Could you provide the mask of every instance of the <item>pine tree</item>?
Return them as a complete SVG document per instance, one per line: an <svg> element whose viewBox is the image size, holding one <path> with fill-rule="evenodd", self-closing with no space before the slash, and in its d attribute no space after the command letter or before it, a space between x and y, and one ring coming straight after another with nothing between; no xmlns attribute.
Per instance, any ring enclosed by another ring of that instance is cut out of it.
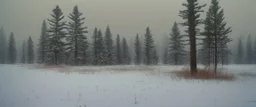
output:
<svg viewBox="0 0 256 107"><path fill-rule="evenodd" d="M116 54L117 64L122 64L122 51L120 41L120 37L118 33L116 40Z"/></svg>
<svg viewBox="0 0 256 107"><path fill-rule="evenodd" d="M64 40L66 37L66 33L64 32L65 26L65 22L63 20L64 18L63 13L59 7L58 4L55 9L52 10L53 14L51 14L52 18L47 20L49 21L49 24L50 26L48 31L49 35L47 38L48 43L49 47L47 50L49 52L48 55L54 58L51 58L52 62L57 65L63 62L64 55L65 51L65 44Z"/></svg>
<svg viewBox="0 0 256 107"><path fill-rule="evenodd" d="M201 33L201 35L202 35L206 38L203 38L203 42L202 45L203 45L199 52L199 54L201 57L201 62L205 65L210 66L211 64L211 62L212 64L214 60L213 59L213 45L214 41L213 36L213 29L212 25L213 25L211 20L211 16L210 11L212 10L209 10L209 12L207 12L206 18L204 22L205 27L204 28L204 32Z"/></svg>
<svg viewBox="0 0 256 107"><path fill-rule="evenodd" d="M128 48L127 42L125 38L123 38L122 43L122 63L125 64L130 64L131 60L129 50L129 46Z"/></svg>
<svg viewBox="0 0 256 107"><path fill-rule="evenodd" d="M169 51L168 54L169 52L170 63L175 65L179 65L184 63L185 53L186 53L184 44L182 39L183 37L184 36L180 35L180 30L179 32L178 24L175 22L172 28L172 31L170 35L171 36L170 39L169 47Z"/></svg>
<svg viewBox="0 0 256 107"><path fill-rule="evenodd" d="M104 43L105 43L106 55L107 56L106 60L106 64L110 65L114 63L114 48L113 44L112 35L110 29L110 28L111 27L107 26L105 34Z"/></svg>
<svg viewBox="0 0 256 107"><path fill-rule="evenodd" d="M204 11L201 9L207 5L199 5L198 0L187 0L187 3L183 3L182 5L187 9L180 11L180 12L179 16L183 18L185 21L185 22L181 24L184 26L188 26L188 29L184 32L187 32L189 37L190 51L190 67L191 73L196 73L197 71L197 54L196 43L197 29L196 27L203 22L199 19L200 17L200 13Z"/></svg>
<svg viewBox="0 0 256 107"><path fill-rule="evenodd" d="M135 64L137 64L137 65L141 63L141 44L140 39L138 34L137 33L134 46L135 48Z"/></svg>
<svg viewBox="0 0 256 107"><path fill-rule="evenodd" d="M251 37L249 33L247 41L247 64L252 64L253 60L253 53L252 48Z"/></svg>
<svg viewBox="0 0 256 107"><path fill-rule="evenodd" d="M33 64L34 62L34 48L33 41L31 37L30 35L27 43L28 48L27 46L27 60L28 64Z"/></svg>
<svg viewBox="0 0 256 107"><path fill-rule="evenodd" d="M244 53L243 55L244 50L243 52L243 46L242 41L240 36L238 43L238 46L236 60L236 64L243 64L243 58L244 56L243 57Z"/></svg>
<svg viewBox="0 0 256 107"><path fill-rule="evenodd" d="M93 40L93 56L94 54L93 59L93 64L96 65L101 65L105 64L105 52L104 54L105 50L104 49L102 33L100 29L99 30L96 28L94 29Z"/></svg>
<svg viewBox="0 0 256 107"><path fill-rule="evenodd" d="M0 64L4 64L5 63L5 59L7 58L5 58L6 54L6 48L5 44L6 46L5 41L5 36L3 27L1 27L0 32Z"/></svg>
<svg viewBox="0 0 256 107"><path fill-rule="evenodd" d="M24 39L22 46L22 50L21 63L25 64L26 62L26 43Z"/></svg>
<svg viewBox="0 0 256 107"><path fill-rule="evenodd" d="M153 54L153 58L152 56L153 60L153 64L155 64L155 65L159 63L159 59L156 49L154 49Z"/></svg>
<svg viewBox="0 0 256 107"><path fill-rule="evenodd" d="M45 20L44 19L41 29L41 33L39 41L38 56L37 60L39 60L37 62L42 64L43 63L44 64L45 63L46 55L47 47L46 49L47 43L46 45L47 41L46 42L47 34L47 25Z"/></svg>
<svg viewBox="0 0 256 107"><path fill-rule="evenodd" d="M12 64L16 63L16 59L17 55L16 57L17 53L16 48L16 44L15 40L14 35L12 32L9 39L8 56L9 54L8 59L9 63Z"/></svg>
<svg viewBox="0 0 256 107"><path fill-rule="evenodd" d="M70 13L68 17L69 17L70 20L68 29L69 33L69 36L67 38L68 44L68 51L70 51L72 52L74 57L73 60L74 60L74 64L77 65L79 60L85 60L84 56L88 46L82 46L84 45L88 45L87 42L87 37L84 35L89 32L86 31L87 27L83 27L84 22L85 18L86 17L82 17L83 14L80 12L77 6L75 6L72 13Z"/></svg>
<svg viewBox="0 0 256 107"><path fill-rule="evenodd" d="M169 60L167 59L169 59L168 54L168 48L166 48L164 49L163 58L163 64L168 64Z"/></svg>
<svg viewBox="0 0 256 107"><path fill-rule="evenodd" d="M227 23L224 20L224 10L220 8L219 3L217 0L212 0L211 5L209 10L211 10L210 13L212 18L211 18L213 25L212 24L213 29L214 45L214 71L217 72L217 69L219 57L220 55L220 58L224 56L226 56L230 53L225 52L228 51L227 43L231 41L228 36L228 34L232 31L231 28L231 27L226 28Z"/></svg>
<svg viewBox="0 0 256 107"><path fill-rule="evenodd" d="M154 41L150 30L149 27L147 27L145 35L144 46L145 50L144 48L144 52L145 56L144 61L146 65L149 65L153 63L153 57L152 59L153 55L153 51L155 50L153 50L155 46L154 45Z"/></svg>

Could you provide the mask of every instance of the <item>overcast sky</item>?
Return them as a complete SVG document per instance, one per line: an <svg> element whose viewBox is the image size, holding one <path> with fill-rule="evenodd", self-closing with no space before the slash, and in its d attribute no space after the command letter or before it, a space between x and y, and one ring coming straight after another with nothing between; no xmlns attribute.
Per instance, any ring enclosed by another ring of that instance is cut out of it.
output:
<svg viewBox="0 0 256 107"><path fill-rule="evenodd" d="M86 18L86 24L89 28L90 36L93 28L96 27L101 28L103 31L109 23L113 34L114 38L118 32L122 36L135 38L133 37L138 33L144 36L145 28L149 25L151 29L153 34L156 38L162 38L164 34L169 34L174 21L180 22L181 18L178 16L179 12L182 8L181 4L186 0L0 0L0 26L4 26L7 35L9 35L11 31L15 33L17 41L25 39L29 36L32 36L32 38L37 40L40 35L41 24L43 20L49 18L53 8L57 5L59 5L63 12L65 16L72 12L74 6L77 5L79 6L79 10L83 13ZM255 9L256 0L220 0L220 4L223 9L224 7L225 16L229 26L231 26L233 31L231 35L232 35L236 43L236 38L242 35L247 35L249 31L254 37L256 34L256 13ZM207 7L203 9L207 10L207 8L210 4L210 0L198 0L202 3L207 3ZM64 18L67 20L67 17Z"/></svg>

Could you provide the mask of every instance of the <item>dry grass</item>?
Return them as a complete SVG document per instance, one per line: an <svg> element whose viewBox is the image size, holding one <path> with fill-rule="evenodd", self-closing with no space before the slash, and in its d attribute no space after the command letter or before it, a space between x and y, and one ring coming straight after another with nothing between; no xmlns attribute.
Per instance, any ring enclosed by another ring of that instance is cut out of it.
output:
<svg viewBox="0 0 256 107"><path fill-rule="evenodd" d="M220 71L216 73L212 72L214 71L210 69L198 69L198 72L194 74L191 73L189 69L182 69L181 71L177 71L173 72L177 77L188 79L194 79L209 80L229 80L227 81L233 80L235 79L234 75L233 75L226 73L220 72Z"/></svg>

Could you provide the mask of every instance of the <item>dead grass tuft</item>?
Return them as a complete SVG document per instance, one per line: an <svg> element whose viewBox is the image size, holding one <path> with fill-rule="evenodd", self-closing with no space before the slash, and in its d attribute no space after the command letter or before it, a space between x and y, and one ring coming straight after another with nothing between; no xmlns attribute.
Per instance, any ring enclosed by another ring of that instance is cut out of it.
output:
<svg viewBox="0 0 256 107"><path fill-rule="evenodd" d="M191 74L190 70L188 69L183 69L180 71L176 71L172 73L175 73L175 75L181 78L190 79L195 79L210 80L233 80L235 79L234 75L233 75L226 73L220 71L216 73L212 72L214 71L210 69L198 69L198 72L194 74Z"/></svg>

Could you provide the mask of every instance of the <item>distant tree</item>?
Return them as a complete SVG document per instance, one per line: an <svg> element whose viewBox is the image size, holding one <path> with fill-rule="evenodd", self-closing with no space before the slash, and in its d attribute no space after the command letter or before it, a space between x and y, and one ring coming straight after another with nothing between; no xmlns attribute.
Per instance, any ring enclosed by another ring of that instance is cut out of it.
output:
<svg viewBox="0 0 256 107"><path fill-rule="evenodd" d="M11 65L12 64L16 63L16 59L17 55L16 57L17 53L16 48L16 44L15 40L14 35L12 32L9 39L8 55L8 61Z"/></svg>
<svg viewBox="0 0 256 107"><path fill-rule="evenodd" d="M48 55L54 58L51 58L52 62L57 65L63 62L64 58L65 50L65 43L64 39L66 38L66 32L63 30L66 28L65 25L65 21L63 21L64 18L63 13L59 7L58 4L55 9L52 10L53 14L51 14L52 18L50 19L48 19L50 27L49 26L48 32L49 34L47 38L48 43L49 47L47 51L48 51Z"/></svg>
<svg viewBox="0 0 256 107"><path fill-rule="evenodd" d="M97 30L97 28L94 29L93 40L93 54L94 52L93 56L94 54L93 63L95 65L104 65L105 63L105 57L106 59L105 54L104 43L101 30Z"/></svg>
<svg viewBox="0 0 256 107"><path fill-rule="evenodd" d="M131 60L130 56L129 49L127 42L125 38L123 38L122 43L122 63L125 64L130 64Z"/></svg>
<svg viewBox="0 0 256 107"><path fill-rule="evenodd" d="M175 65L179 65L184 63L185 55L186 55L185 52L186 54L185 47L185 43L184 45L182 38L183 40L183 36L181 35L180 34L179 27L178 29L178 24L175 22L172 28L172 30L170 34L169 50L169 57L168 57L170 61L170 63Z"/></svg>
<svg viewBox="0 0 256 107"><path fill-rule="evenodd" d="M252 64L253 62L253 52L252 48L251 37L249 33L247 41L247 57L246 55L247 59L246 63L248 64Z"/></svg>
<svg viewBox="0 0 256 107"><path fill-rule="evenodd" d="M135 48L135 64L137 64L137 65L141 63L141 44L140 39L138 34L137 33L134 46Z"/></svg>
<svg viewBox="0 0 256 107"><path fill-rule="evenodd" d="M25 64L26 62L26 43L24 39L22 46L22 50L21 63Z"/></svg>
<svg viewBox="0 0 256 107"><path fill-rule="evenodd" d="M6 44L5 40L6 40L4 31L3 27L1 27L0 32L0 64L4 64L5 63L6 55L6 45L5 42Z"/></svg>
<svg viewBox="0 0 256 107"><path fill-rule="evenodd" d="M69 17L70 21L68 24L69 26L68 25L69 36L67 38L68 43L67 44L68 48L67 48L72 54L73 52L73 64L78 65L79 59L81 63L82 62L85 61L86 57L86 51L88 47L87 39L88 38L84 35L89 32L86 29L88 28L83 26L84 24L85 17L82 17L83 14L80 12L77 6L75 6L72 13L70 13L68 17Z"/></svg>
<svg viewBox="0 0 256 107"><path fill-rule="evenodd" d="M47 44L46 38L47 40L47 25L45 20L44 19L41 29L41 33L39 41L38 56L37 60L39 60L37 62L41 64L46 62L45 61L47 54L46 56L47 48L46 49L47 45L46 42Z"/></svg>
<svg viewBox="0 0 256 107"><path fill-rule="evenodd" d="M196 73L197 71L197 54L196 43L197 29L196 27L203 22L201 21L203 20L199 19L200 17L200 13L204 11L201 9L207 5L199 5L198 0L187 0L187 3L183 3L182 6L183 6L187 9L180 11L180 12L179 16L183 18L186 21L180 25L187 26L188 26L188 29L184 31L188 33L190 48L190 69L191 73Z"/></svg>
<svg viewBox="0 0 256 107"><path fill-rule="evenodd" d="M30 35L27 43L28 48L27 46L27 60L28 64L33 64L34 62L34 48L33 41L31 37Z"/></svg>
<svg viewBox="0 0 256 107"><path fill-rule="evenodd" d="M117 64L121 64L122 62L122 51L120 41L120 37L118 33L116 40L116 54Z"/></svg>
<svg viewBox="0 0 256 107"><path fill-rule="evenodd" d="M109 26L107 26L105 34L104 41L105 44L104 44L106 51L106 57L107 55L106 60L106 64L110 65L114 64L114 49L112 37L111 31Z"/></svg>
<svg viewBox="0 0 256 107"><path fill-rule="evenodd" d="M243 52L243 46L242 41L240 36L238 43L237 50L236 63L237 64L242 64L243 62L244 52L243 54L244 50Z"/></svg>
<svg viewBox="0 0 256 107"><path fill-rule="evenodd" d="M168 48L166 48L164 49L163 58L163 64L169 64L169 60L167 59L169 59L168 54Z"/></svg>
<svg viewBox="0 0 256 107"><path fill-rule="evenodd" d="M214 67L214 71L217 72L217 68L219 60L219 55L220 57L224 56L228 56L226 55L230 54L224 51L228 51L227 42L228 44L231 40L228 36L229 33L232 32L231 27L226 28L227 23L223 20L225 19L224 14L224 10L220 8L219 3L217 0L212 0L211 5L209 10L211 10L210 13L212 18L211 19L213 24L213 28L214 46L214 62L215 60Z"/></svg>
<svg viewBox="0 0 256 107"><path fill-rule="evenodd" d="M157 52L157 51L154 47L153 54L153 58L152 56L153 59L152 64L153 64L157 65L159 62L159 58Z"/></svg>
<svg viewBox="0 0 256 107"><path fill-rule="evenodd" d="M145 50L144 48L144 52L145 56L144 61L146 65L151 65L153 62L153 53L155 45L154 47L154 41L150 30L149 27L147 27L145 35L144 46Z"/></svg>

